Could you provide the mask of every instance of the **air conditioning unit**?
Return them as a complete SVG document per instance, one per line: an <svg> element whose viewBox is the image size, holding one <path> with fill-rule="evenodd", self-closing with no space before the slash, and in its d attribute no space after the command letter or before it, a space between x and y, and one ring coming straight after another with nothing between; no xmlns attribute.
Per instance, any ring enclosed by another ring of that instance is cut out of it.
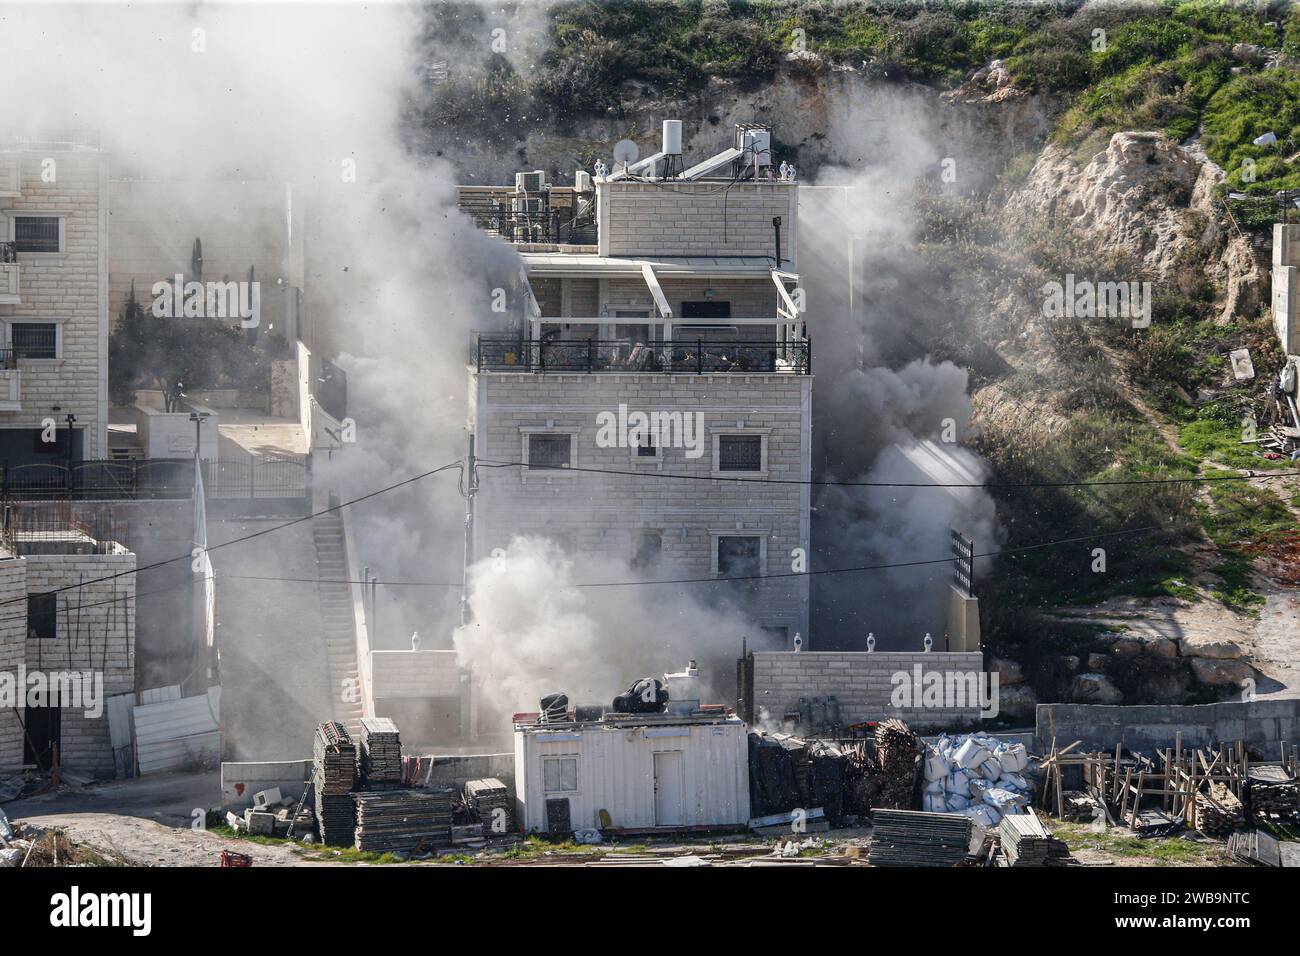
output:
<svg viewBox="0 0 1300 956"><path fill-rule="evenodd" d="M511 199L512 207L512 212L516 214L537 215L541 215L544 211L544 200L540 198L527 197L523 196L517 196Z"/></svg>
<svg viewBox="0 0 1300 956"><path fill-rule="evenodd" d="M757 124L736 124L734 147L747 151L742 161L745 165L753 166L756 155L759 166L771 165L772 160L771 149L771 127Z"/></svg>
<svg viewBox="0 0 1300 956"><path fill-rule="evenodd" d="M531 172L524 172L516 173L516 192L541 192L546 188L547 182L545 170L536 170Z"/></svg>
<svg viewBox="0 0 1300 956"><path fill-rule="evenodd" d="M574 190L581 193L590 192L592 189L592 181L590 173L585 170L576 170L574 176Z"/></svg>

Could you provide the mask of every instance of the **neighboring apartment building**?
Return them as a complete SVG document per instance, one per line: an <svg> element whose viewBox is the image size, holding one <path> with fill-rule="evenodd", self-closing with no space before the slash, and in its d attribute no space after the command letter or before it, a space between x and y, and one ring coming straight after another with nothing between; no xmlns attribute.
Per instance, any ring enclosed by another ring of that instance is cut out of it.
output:
<svg viewBox="0 0 1300 956"><path fill-rule="evenodd" d="M108 385L107 373L108 293L106 252L107 204L107 162L94 137L80 135L47 140L13 139L0 146L0 324L4 335L0 348L0 462L10 465L100 458L106 456ZM68 416L76 416L69 433Z"/></svg>
<svg viewBox="0 0 1300 956"><path fill-rule="evenodd" d="M800 575L760 579L805 567L809 544L811 389L810 349L797 286L797 186L777 178L771 166L770 129L738 126L733 146L687 170L682 162L680 124L668 121L661 153L594 179L579 171L573 187L547 186L541 173L520 174L515 187L463 187L460 204L483 227L516 244L524 263L525 314L513 329L484 330L477 336L471 372L470 424L481 460L523 463L522 467L481 469L474 535L475 554L485 556L517 534L545 535L571 553L609 561L609 576L743 578L725 590L745 605L772 645L787 646L797 632L808 633L808 580ZM598 474L574 469L600 469L624 474Z"/></svg>
<svg viewBox="0 0 1300 956"><path fill-rule="evenodd" d="M12 512L9 527L0 532L0 773L28 766L50 769L57 753L60 768L83 775L110 779L124 774L130 751L115 753L109 727L109 697L135 692L135 554L110 537L112 530L90 527L64 517L39 518L27 513Z"/></svg>

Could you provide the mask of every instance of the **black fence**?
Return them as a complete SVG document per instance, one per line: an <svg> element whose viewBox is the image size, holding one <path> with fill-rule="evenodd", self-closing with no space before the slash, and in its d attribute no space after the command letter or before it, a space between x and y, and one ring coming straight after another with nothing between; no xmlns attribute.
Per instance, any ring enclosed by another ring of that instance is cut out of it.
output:
<svg viewBox="0 0 1300 956"><path fill-rule="evenodd" d="M183 499L193 496L194 462L188 459L92 460L69 464L35 463L14 465L0 464L0 499L37 500L116 500ZM305 456L268 456L241 460L203 461L205 496L210 499L300 499L310 495L310 466Z"/></svg>
<svg viewBox="0 0 1300 956"><path fill-rule="evenodd" d="M579 219L574 194L565 190L557 199L549 189L538 192L516 192L510 187L466 187L459 190L458 207L473 219L479 228L511 242L522 243L591 244L597 243L596 226L589 213Z"/></svg>
<svg viewBox="0 0 1300 956"><path fill-rule="evenodd" d="M703 339L655 342L648 345L606 340L529 340L479 335L476 342L476 362L479 371L572 372L652 372L696 374L734 373L773 373L809 374L811 370L810 342L806 339L783 342L754 341L716 342Z"/></svg>

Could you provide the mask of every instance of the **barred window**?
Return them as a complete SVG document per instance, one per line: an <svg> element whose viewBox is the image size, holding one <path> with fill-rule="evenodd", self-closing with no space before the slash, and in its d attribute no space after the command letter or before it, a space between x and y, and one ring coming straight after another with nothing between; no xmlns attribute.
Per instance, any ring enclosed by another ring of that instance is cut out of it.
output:
<svg viewBox="0 0 1300 956"><path fill-rule="evenodd" d="M31 359L57 359L57 329L54 323L36 323L22 322L11 324L11 342L14 353L17 357Z"/></svg>
<svg viewBox="0 0 1300 956"><path fill-rule="evenodd" d="M530 469L551 469L564 468L570 465L571 445L570 435L564 434L557 435L549 434L530 434L528 438L528 461Z"/></svg>
<svg viewBox="0 0 1300 956"><path fill-rule="evenodd" d="M761 574L761 538L756 536L726 535L717 538L717 564L719 577L752 577Z"/></svg>
<svg viewBox="0 0 1300 956"><path fill-rule="evenodd" d="M16 250L20 252L60 252L60 224L58 216L14 216L14 233Z"/></svg>
<svg viewBox="0 0 1300 956"><path fill-rule="evenodd" d="M719 437L719 456L718 471L738 471L749 472L762 470L762 435L724 435Z"/></svg>

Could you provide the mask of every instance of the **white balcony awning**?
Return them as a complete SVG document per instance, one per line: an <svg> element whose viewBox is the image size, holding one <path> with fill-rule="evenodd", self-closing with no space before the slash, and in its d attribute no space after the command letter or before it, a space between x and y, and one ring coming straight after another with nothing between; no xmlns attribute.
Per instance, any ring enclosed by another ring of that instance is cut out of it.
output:
<svg viewBox="0 0 1300 956"><path fill-rule="evenodd" d="M531 286L528 269L521 265L519 273L519 279L522 284L526 300L526 306L530 319L536 320L541 317L542 311Z"/></svg>
<svg viewBox="0 0 1300 956"><path fill-rule="evenodd" d="M788 321L793 322L799 321L799 310L786 285L787 282L792 282L797 286L799 279L798 274L775 269L770 272L778 293L778 313Z"/></svg>
<svg viewBox="0 0 1300 956"><path fill-rule="evenodd" d="M556 253L523 253L524 268L531 277L599 278L604 277L639 277L643 275L643 265L649 264L659 279L700 277L715 278L763 278L772 272L772 259L764 256L714 257L642 257L638 258L606 257L596 255Z"/></svg>
<svg viewBox="0 0 1300 956"><path fill-rule="evenodd" d="M649 262L642 262L642 274L661 317L667 321L671 321L673 315L672 310L655 274L653 267Z"/></svg>

